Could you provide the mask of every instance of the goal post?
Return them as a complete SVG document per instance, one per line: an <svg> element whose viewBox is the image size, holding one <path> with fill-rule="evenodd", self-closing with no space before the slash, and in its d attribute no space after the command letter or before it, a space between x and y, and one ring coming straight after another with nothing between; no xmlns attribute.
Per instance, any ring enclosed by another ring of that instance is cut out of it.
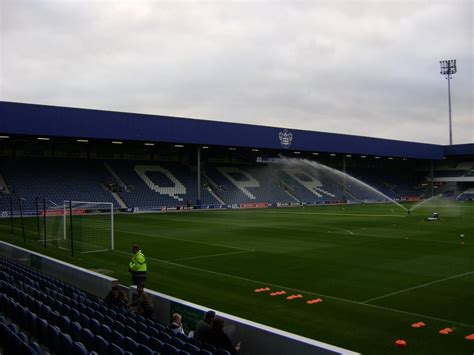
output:
<svg viewBox="0 0 474 355"><path fill-rule="evenodd" d="M87 253L106 251L114 249L114 208L113 203L106 202L72 201L64 201L60 206L56 205L43 211L43 227L44 231L40 236L40 240L64 249L70 249L73 256L74 252Z"/></svg>

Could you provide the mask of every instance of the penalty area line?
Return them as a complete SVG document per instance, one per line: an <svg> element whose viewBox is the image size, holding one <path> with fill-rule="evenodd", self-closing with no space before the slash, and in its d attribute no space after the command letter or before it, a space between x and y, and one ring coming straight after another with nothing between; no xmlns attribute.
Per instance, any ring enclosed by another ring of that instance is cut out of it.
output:
<svg viewBox="0 0 474 355"><path fill-rule="evenodd" d="M411 316L420 317L465 327L474 327L474 324L468 324L454 321L421 314L400 310L376 305L353 300L336 297L304 290L301 290L276 284L261 281L223 273L213 271L169 261L162 260L150 257L147 257L148 259L167 264L180 267L215 275L234 279L248 282L261 285L268 285L277 288L286 289L292 291L326 298L349 303L361 306L374 308L396 313L404 314ZM119 250L114 251L129 255L132 253Z"/></svg>
<svg viewBox="0 0 474 355"><path fill-rule="evenodd" d="M224 253L215 254L207 255L202 255L191 257L175 259L167 260L164 261L171 262L184 261L197 259L208 258L223 256L234 255L238 254L251 253L256 251L254 250L249 250L247 251L243 250L245 251L240 251Z"/></svg>
<svg viewBox="0 0 474 355"><path fill-rule="evenodd" d="M474 271L470 271L465 273L452 276L426 283L416 286L409 288L404 289L390 293L377 297L362 301L361 303L365 303L365 304L378 300L390 297L391 296L411 291L417 289L429 286L435 284L443 282L449 280L469 275L474 273Z"/></svg>
<svg viewBox="0 0 474 355"><path fill-rule="evenodd" d="M146 237L158 239L162 239L178 241L190 243L192 243L204 245L221 247L231 249L235 249L249 252L254 251L256 250L250 249L237 247L233 246L230 246L219 244L202 242L184 239L167 237L158 235L155 235L143 233L139 233L131 231L115 229L115 232L126 233L134 235L144 236Z"/></svg>

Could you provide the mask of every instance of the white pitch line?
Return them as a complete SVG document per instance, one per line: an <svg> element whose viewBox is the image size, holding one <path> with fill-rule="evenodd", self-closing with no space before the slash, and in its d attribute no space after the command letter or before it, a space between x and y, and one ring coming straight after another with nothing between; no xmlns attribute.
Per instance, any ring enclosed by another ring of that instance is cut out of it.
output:
<svg viewBox="0 0 474 355"><path fill-rule="evenodd" d="M465 327L474 327L474 324L468 324L445 319L430 316L406 311L399 310L381 306L361 302L327 295L293 288L261 281L246 278L222 273L209 270L186 265L173 262L156 259L157 258L147 257L148 259L163 263L190 269L202 272L249 282L261 285L266 285L282 289L290 290L295 292L308 294L327 298L358 305L363 306L380 309L392 312L404 314L417 317L421 317ZM132 253L119 250L114 250L114 251L129 255Z"/></svg>
<svg viewBox="0 0 474 355"><path fill-rule="evenodd" d="M205 258L209 258L223 256L239 254L255 252L255 250L250 250L248 251L240 251L225 253L216 254L208 255L203 255L191 257L175 259L169 260L165 260L168 262L173 262L191 260Z"/></svg>
<svg viewBox="0 0 474 355"><path fill-rule="evenodd" d="M453 279L461 277L472 274L474 273L474 271L470 271L462 274L452 276L426 283L416 286L409 288L404 289L387 294L377 297L366 300L361 302L362 303L368 303L377 300L389 297L395 295L421 288Z"/></svg>
<svg viewBox="0 0 474 355"><path fill-rule="evenodd" d="M251 252L249 251L254 251L253 249L249 249L232 246L223 245L221 244L209 243L178 238L174 238L162 236L143 233L139 233L131 231L121 230L115 229L116 232L126 233L154 238L159 239L164 239L178 241L192 243L204 245L215 246L233 249L241 250Z"/></svg>

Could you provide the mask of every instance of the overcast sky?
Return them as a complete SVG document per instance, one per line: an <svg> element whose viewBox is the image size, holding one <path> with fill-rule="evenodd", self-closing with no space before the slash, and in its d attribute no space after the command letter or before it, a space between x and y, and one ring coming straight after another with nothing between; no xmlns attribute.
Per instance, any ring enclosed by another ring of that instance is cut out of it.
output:
<svg viewBox="0 0 474 355"><path fill-rule="evenodd" d="M448 106L447 81L439 74L439 59L457 59L458 71L452 79L453 125L454 143L474 143L474 66L473 0L375 1L350 0L304 1L160 1L0 0L0 100L177 116L351 134L441 144L448 144Z"/></svg>

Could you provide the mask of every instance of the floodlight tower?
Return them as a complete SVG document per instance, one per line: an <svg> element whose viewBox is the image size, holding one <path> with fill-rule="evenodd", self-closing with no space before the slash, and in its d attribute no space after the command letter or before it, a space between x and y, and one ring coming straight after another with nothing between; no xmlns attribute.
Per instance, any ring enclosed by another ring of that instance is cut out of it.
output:
<svg viewBox="0 0 474 355"><path fill-rule="evenodd" d="M455 74L457 71L456 62L455 58L454 60L446 60L440 61L440 74L445 75L445 76L448 81L448 93L449 115L449 145L452 145L452 129L451 106L451 100L450 85L451 75Z"/></svg>

